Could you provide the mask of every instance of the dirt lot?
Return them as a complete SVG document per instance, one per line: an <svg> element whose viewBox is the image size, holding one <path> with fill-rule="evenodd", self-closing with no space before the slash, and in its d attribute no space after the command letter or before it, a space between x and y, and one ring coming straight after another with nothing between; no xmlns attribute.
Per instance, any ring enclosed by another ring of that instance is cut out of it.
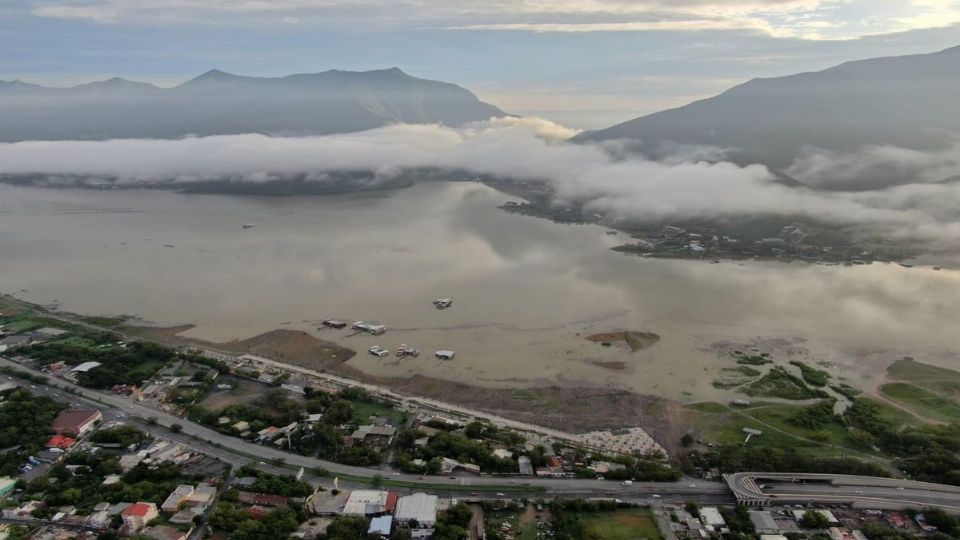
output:
<svg viewBox="0 0 960 540"><path fill-rule="evenodd" d="M245 340L220 344L219 348L239 352L259 355L318 371L328 370L340 365L353 357L356 353L352 350L333 343L316 338L305 332L301 331L280 329L267 332Z"/></svg>
<svg viewBox="0 0 960 540"><path fill-rule="evenodd" d="M130 326L125 329L149 339L172 345L190 345L206 347L226 352L255 354L318 371L326 371L334 368L347 361L355 355L355 351L327 341L316 338L302 331L280 329L267 332L247 339L222 343L213 343L179 335L195 327L192 324L172 327L154 327Z"/></svg>
<svg viewBox="0 0 960 540"><path fill-rule="evenodd" d="M213 387L200 403L202 407L212 410L218 410L231 405L242 403L251 403L261 398L267 393L275 388L261 383L228 375L221 375L216 381ZM218 390L216 386L220 384L229 384L233 387L229 390ZM294 394L286 393L293 398Z"/></svg>
<svg viewBox="0 0 960 540"><path fill-rule="evenodd" d="M386 386L401 394L426 397L484 411L515 420L543 426L568 432L581 433L604 429L615 429L627 426L644 428L659 440L661 434L666 434L669 403L660 398L642 395L626 391L599 387L567 387L555 386L524 388L497 388L479 387L417 375L406 379L374 377L343 365L337 372L346 376Z"/></svg>

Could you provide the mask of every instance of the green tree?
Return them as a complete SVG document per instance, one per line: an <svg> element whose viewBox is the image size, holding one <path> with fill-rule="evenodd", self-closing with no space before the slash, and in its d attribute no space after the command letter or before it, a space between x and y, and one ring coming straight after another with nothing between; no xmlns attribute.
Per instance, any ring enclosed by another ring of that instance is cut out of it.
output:
<svg viewBox="0 0 960 540"><path fill-rule="evenodd" d="M803 514L799 523L802 527L810 529L823 529L829 527L829 521L823 513L812 510L808 510Z"/></svg>

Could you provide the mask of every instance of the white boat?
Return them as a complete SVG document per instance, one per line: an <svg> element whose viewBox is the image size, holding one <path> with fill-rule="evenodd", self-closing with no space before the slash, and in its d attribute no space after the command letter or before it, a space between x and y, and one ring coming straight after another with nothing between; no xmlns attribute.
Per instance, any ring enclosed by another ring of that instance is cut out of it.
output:
<svg viewBox="0 0 960 540"><path fill-rule="evenodd" d="M364 331L371 334L376 335L383 334L386 330L385 326L363 321L356 321L352 326L353 329Z"/></svg>
<svg viewBox="0 0 960 540"><path fill-rule="evenodd" d="M245 223L247 224L243 224L242 227L244 229L249 229L254 227L255 225L251 223Z"/></svg>
<svg viewBox="0 0 960 540"><path fill-rule="evenodd" d="M410 346L405 344L401 344L398 348L396 352L396 356L401 357L411 356L412 357L418 357L420 353L419 349Z"/></svg>
<svg viewBox="0 0 960 540"><path fill-rule="evenodd" d="M438 309L446 309L452 305L452 298L440 298L433 301L434 306Z"/></svg>
<svg viewBox="0 0 960 540"><path fill-rule="evenodd" d="M449 350L439 350L435 352L435 356L439 359L444 360L452 360L455 356L455 351Z"/></svg>

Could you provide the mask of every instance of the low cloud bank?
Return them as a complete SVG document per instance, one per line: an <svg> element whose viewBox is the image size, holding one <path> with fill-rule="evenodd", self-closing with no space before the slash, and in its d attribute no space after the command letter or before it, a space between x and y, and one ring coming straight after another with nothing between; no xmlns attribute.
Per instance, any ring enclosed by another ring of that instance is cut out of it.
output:
<svg viewBox="0 0 960 540"><path fill-rule="evenodd" d="M863 173L885 159L896 159L915 175L916 182L878 190L854 192L823 191L784 186L762 165L742 167L728 162L700 160L721 155L716 149L683 148L673 158L657 162L631 156L612 146L563 143L576 132L556 124L535 118L498 118L457 129L433 125L398 125L352 134L291 138L250 134L168 140L40 141L0 144L0 174L45 174L75 182L107 177L119 183L194 182L229 178L235 181L260 182L296 176L323 183L331 171L371 171L375 178L389 178L405 169L423 167L459 169L504 177L549 181L560 199L584 204L586 208L618 217L653 220L768 215L800 216L843 225L855 225L898 238L946 241L960 240L960 183L940 182L960 160L893 149L872 149L861 155L842 156L808 151L791 169L791 174L812 186L824 184L832 178Z"/></svg>
<svg viewBox="0 0 960 540"><path fill-rule="evenodd" d="M942 182L960 174L960 141L955 141L942 151L927 152L891 146L867 146L856 152L843 154L819 149L805 149L785 173L808 185L816 187L849 186L871 187L909 183L933 183Z"/></svg>

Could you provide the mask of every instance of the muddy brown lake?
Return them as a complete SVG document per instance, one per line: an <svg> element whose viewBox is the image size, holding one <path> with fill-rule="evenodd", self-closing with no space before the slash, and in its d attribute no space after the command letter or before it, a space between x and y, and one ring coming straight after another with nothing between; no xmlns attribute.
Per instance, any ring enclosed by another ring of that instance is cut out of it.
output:
<svg viewBox="0 0 960 540"><path fill-rule="evenodd" d="M359 351L349 365L373 374L393 376L416 374L486 386L605 385L682 400L729 397L711 384L732 362L717 351L740 347L771 351L776 355L826 364L833 373L863 387L880 382L886 365L903 356L956 369L960 339L956 331L960 286L960 271L882 264L852 267L768 262L707 262L645 259L609 250L626 239L597 226L565 225L500 211L497 207L511 197L476 183L423 183L404 190L322 197L264 197L184 194L151 190L107 191L0 187L0 291L34 302L85 314L130 314L160 325L194 324L188 336L216 341L242 339L276 328L300 329ZM348 330L319 330L319 322L326 318L375 321L389 328L382 336L354 335ZM625 330L655 334L660 340L638 351L620 342L590 341L587 336ZM373 344L395 350L400 343L418 347L424 354L401 361L365 354ZM456 350L454 361L435 360L434 350ZM453 298L450 309L435 309L433 299Z"/></svg>

